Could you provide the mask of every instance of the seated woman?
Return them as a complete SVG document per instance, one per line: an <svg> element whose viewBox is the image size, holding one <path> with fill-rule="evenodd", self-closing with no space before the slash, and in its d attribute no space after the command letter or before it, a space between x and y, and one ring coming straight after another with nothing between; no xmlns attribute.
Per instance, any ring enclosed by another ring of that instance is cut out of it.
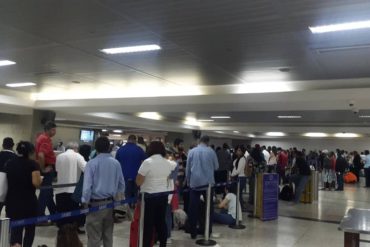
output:
<svg viewBox="0 0 370 247"><path fill-rule="evenodd" d="M239 203L239 218L240 222L242 219L242 213L240 203L238 199L237 201L236 194L236 186L237 185L233 184L226 187L225 190L226 195L222 202L217 206L222 210L219 213L215 212L213 217L213 221L217 223L229 225L235 225L236 223L236 203Z"/></svg>

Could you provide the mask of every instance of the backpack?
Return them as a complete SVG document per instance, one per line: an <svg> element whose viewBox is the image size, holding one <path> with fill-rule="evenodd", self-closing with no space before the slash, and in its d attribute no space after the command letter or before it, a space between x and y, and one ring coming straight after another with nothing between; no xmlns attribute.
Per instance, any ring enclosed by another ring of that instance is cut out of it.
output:
<svg viewBox="0 0 370 247"><path fill-rule="evenodd" d="M294 195L292 186L290 185L285 185L282 189L279 195L279 199L286 201L292 201L294 199Z"/></svg>

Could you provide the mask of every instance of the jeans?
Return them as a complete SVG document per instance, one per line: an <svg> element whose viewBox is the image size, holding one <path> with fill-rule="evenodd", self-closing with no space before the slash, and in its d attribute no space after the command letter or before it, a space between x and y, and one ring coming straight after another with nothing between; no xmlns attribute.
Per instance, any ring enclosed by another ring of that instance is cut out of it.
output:
<svg viewBox="0 0 370 247"><path fill-rule="evenodd" d="M200 198L201 194L205 200L205 204L206 204L207 196L207 190L190 190L190 202L188 215L189 219L190 227L191 238L195 238L197 234L197 223L199 219L200 215L199 214L201 203ZM214 193L212 188L211 192L210 213L209 236L212 232L212 222L214 210L213 202L212 198Z"/></svg>
<svg viewBox="0 0 370 247"><path fill-rule="evenodd" d="M166 217L167 233L167 238L170 238L171 237L172 223L172 208L171 204L168 204L167 206L166 213Z"/></svg>
<svg viewBox="0 0 370 247"><path fill-rule="evenodd" d="M295 184L295 197L294 202L297 203L298 203L303 192L308 181L309 177L308 175L300 175L298 174L293 177L292 178L292 179Z"/></svg>
<svg viewBox="0 0 370 247"><path fill-rule="evenodd" d="M364 171L365 171L366 185L364 186L369 187L370 187L370 168L365 168Z"/></svg>
<svg viewBox="0 0 370 247"><path fill-rule="evenodd" d="M344 185L343 176L344 176L343 173L337 173L337 182L338 186L337 190L343 190Z"/></svg>
<svg viewBox="0 0 370 247"><path fill-rule="evenodd" d="M221 210L221 212L219 213L215 212L213 216L213 221L221 224L230 225L234 225L236 224L236 220L231 216L233 215L228 214L226 210Z"/></svg>
<svg viewBox="0 0 370 247"><path fill-rule="evenodd" d="M21 245L21 246L26 247L32 247L33 241L34 241L35 231L35 225L27 225L29 226L20 227L16 227L11 229L11 245L17 244L17 243ZM25 232L23 240L22 242L22 240L23 230L25 230ZM22 243L23 241L23 244L23 246Z"/></svg>
<svg viewBox="0 0 370 247"><path fill-rule="evenodd" d="M50 189L41 189L40 192L38 200L39 202L39 215L44 215L47 206L50 213L50 214L54 214L57 212L56 205L53 198L53 190L52 188ZM51 186L54 178L54 172L48 172L50 173L45 173L43 174L44 178L42 182L41 186Z"/></svg>

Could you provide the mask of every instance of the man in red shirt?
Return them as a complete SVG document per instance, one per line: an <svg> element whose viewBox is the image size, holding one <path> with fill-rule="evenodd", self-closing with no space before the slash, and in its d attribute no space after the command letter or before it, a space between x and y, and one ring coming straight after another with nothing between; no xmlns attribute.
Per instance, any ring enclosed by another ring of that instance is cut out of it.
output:
<svg viewBox="0 0 370 247"><path fill-rule="evenodd" d="M280 148L278 148L277 168L277 172L279 175L279 185L282 179L283 183L286 179L285 174L285 170L288 164L288 155L286 151Z"/></svg>
<svg viewBox="0 0 370 247"><path fill-rule="evenodd" d="M56 133L56 124L51 121L47 121L44 126L44 132L37 137L35 149L36 153L36 158L40 166L43 177L44 175L42 186L51 186L53 180L55 176L55 167L56 157L54 153L53 148L51 137L53 137ZM53 189L51 188L49 189L44 189L40 190L39 199L38 197L39 205L39 215L44 215L47 206L50 214L54 214L57 212L55 203L53 197Z"/></svg>

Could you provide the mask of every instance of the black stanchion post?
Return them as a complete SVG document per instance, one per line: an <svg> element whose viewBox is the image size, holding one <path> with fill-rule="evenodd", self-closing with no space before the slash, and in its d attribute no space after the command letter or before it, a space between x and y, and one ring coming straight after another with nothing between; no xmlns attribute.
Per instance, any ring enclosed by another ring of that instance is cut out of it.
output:
<svg viewBox="0 0 370 247"><path fill-rule="evenodd" d="M203 239L197 240L196 243L197 245L208 246L212 246L216 245L217 242L208 238L210 237L209 235L210 217L210 204L212 199L211 196L211 183L210 185L209 183L207 192L206 209L206 215L205 228L205 232L204 234L205 238Z"/></svg>
<svg viewBox="0 0 370 247"><path fill-rule="evenodd" d="M145 204L145 193L142 193L141 196L141 201L140 214L139 231L139 242L138 246L141 247L143 247L143 240L144 222Z"/></svg>
<svg viewBox="0 0 370 247"><path fill-rule="evenodd" d="M10 231L10 219L8 218L2 218L4 219L0 219L0 246L2 247L6 247L10 246L10 241L9 237Z"/></svg>
<svg viewBox="0 0 370 247"><path fill-rule="evenodd" d="M233 229L245 229L246 227L240 223L240 216L239 212L240 200L240 178L238 178L237 187L236 204L236 221L235 225L230 225L229 227Z"/></svg>

